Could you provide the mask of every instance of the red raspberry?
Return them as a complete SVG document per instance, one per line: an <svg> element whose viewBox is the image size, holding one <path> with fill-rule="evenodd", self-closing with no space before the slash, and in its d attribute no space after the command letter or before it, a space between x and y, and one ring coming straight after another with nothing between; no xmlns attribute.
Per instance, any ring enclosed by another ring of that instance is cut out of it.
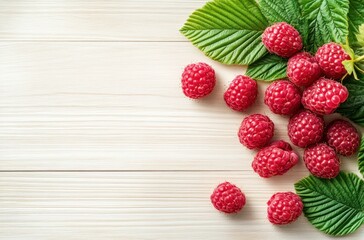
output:
<svg viewBox="0 0 364 240"><path fill-rule="evenodd" d="M298 31L292 26L285 22L281 22L273 25L265 29L265 30L262 36L262 41L265 46L269 52L273 53L279 56L287 58L292 56L301 50L303 46L302 40L300 35Z"/></svg>
<svg viewBox="0 0 364 240"><path fill-rule="evenodd" d="M298 163L299 156L293 151L291 147L287 142L282 141L278 141L273 143L269 146L264 148L258 152L253 161L252 164L254 171L264 178L267 178L278 175L282 175Z"/></svg>
<svg viewBox="0 0 364 240"><path fill-rule="evenodd" d="M360 142L360 138L359 134L357 130L350 122L343 120L336 120L331 122L327 128L326 135L326 140L329 146L333 148L338 154L345 156L349 156L354 154L358 149Z"/></svg>
<svg viewBox="0 0 364 240"><path fill-rule="evenodd" d="M236 213L240 211L244 206L246 202L246 199L244 194L239 188L232 184L228 182L225 182L218 185L213 192L210 198L213 205L216 209L222 212L229 213Z"/></svg>
<svg viewBox="0 0 364 240"><path fill-rule="evenodd" d="M341 63L345 60L350 60L351 58L350 57L339 44L335 43L327 43L320 47L317 51L315 56L324 74L329 78L337 79L338 80L344 77L347 72L343 64Z"/></svg>
<svg viewBox="0 0 364 240"><path fill-rule="evenodd" d="M301 104L301 93L299 88L292 83L288 81L282 80L273 82L267 89L266 88L264 102L270 109L274 113L284 115L291 115L295 113L300 108Z"/></svg>
<svg viewBox="0 0 364 240"><path fill-rule="evenodd" d="M252 105L255 101L257 97L258 90L257 86L257 82L250 78L250 77L239 75L232 82L229 87L224 94L224 99L227 105L232 109L238 111L243 111Z"/></svg>
<svg viewBox="0 0 364 240"><path fill-rule="evenodd" d="M287 75L290 81L292 82L296 85L302 87L307 87L309 86L321 76L321 71L320 67L316 61L316 58L306 52L302 52L297 54L289 59L287 69Z"/></svg>
<svg viewBox="0 0 364 240"><path fill-rule="evenodd" d="M288 134L291 141L294 145L304 148L310 145L320 142L323 136L324 130L324 120L322 117L315 114L308 110L303 110L290 118L288 126Z"/></svg>
<svg viewBox="0 0 364 240"><path fill-rule="evenodd" d="M267 211L268 215L268 220L272 223L278 225L282 225L291 223L298 219L298 217L302 214L303 208L303 204L299 196L291 192L279 192L274 194L267 203L268 207Z"/></svg>
<svg viewBox="0 0 364 240"><path fill-rule="evenodd" d="M215 76L215 72L212 67L205 63L197 63L195 64L190 64L185 68L183 73L181 82L183 91L186 96L190 98L195 99L201 98L211 93L215 85L216 81Z"/></svg>
<svg viewBox="0 0 364 240"><path fill-rule="evenodd" d="M291 145L287 142L282 140L279 140L275 141L269 144L269 147L276 147L282 149L286 151L291 151L292 149Z"/></svg>
<svg viewBox="0 0 364 240"><path fill-rule="evenodd" d="M250 149L261 148L268 144L274 134L274 123L267 116L259 114L254 114L247 117L243 120L239 129L238 136L241 143L245 146Z"/></svg>
<svg viewBox="0 0 364 240"><path fill-rule="evenodd" d="M302 103L304 107L318 114L326 115L334 112L338 108L341 103L345 102L349 94L347 88L340 83L336 81L330 80L325 78L321 78L311 85L311 86L304 90L302 98Z"/></svg>
<svg viewBox="0 0 364 240"><path fill-rule="evenodd" d="M304 161L309 171L315 176L321 178L325 178L329 179L334 178L339 174L340 170L340 162L338 157L333 149L323 142L319 144L315 145L308 148L304 151Z"/></svg>

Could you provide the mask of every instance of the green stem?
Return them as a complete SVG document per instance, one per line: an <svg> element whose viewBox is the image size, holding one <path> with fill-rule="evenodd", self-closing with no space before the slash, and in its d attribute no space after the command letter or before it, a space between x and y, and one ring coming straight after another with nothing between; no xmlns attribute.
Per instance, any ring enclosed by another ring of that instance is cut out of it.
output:
<svg viewBox="0 0 364 240"><path fill-rule="evenodd" d="M341 81L342 84L344 80L348 75L348 73L347 73L341 78L340 82Z"/></svg>
<svg viewBox="0 0 364 240"><path fill-rule="evenodd" d="M364 60L364 55L362 57L361 55L358 59L357 57L354 62L358 62Z"/></svg>
<svg viewBox="0 0 364 240"><path fill-rule="evenodd" d="M356 65L353 66L359 71L364 74L364 70L362 69Z"/></svg>
<svg viewBox="0 0 364 240"><path fill-rule="evenodd" d="M353 72L354 78L355 80L359 80L359 79L355 70Z"/></svg>

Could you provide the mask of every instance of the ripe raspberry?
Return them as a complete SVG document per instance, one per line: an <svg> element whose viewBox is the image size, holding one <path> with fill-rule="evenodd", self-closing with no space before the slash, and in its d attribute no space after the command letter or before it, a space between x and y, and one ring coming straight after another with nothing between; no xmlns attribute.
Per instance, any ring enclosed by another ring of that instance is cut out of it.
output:
<svg viewBox="0 0 364 240"><path fill-rule="evenodd" d="M323 72L326 76L326 77L331 78L338 80L345 76L347 72L342 63L344 60L348 60L352 59L350 57L339 44L335 43L327 43L320 47L317 51L315 56Z"/></svg>
<svg viewBox="0 0 364 240"><path fill-rule="evenodd" d="M238 132L238 136L241 143L245 146L250 149L261 148L268 144L274 134L274 123L267 116L259 114L254 114L245 118L242 122Z"/></svg>
<svg viewBox="0 0 364 240"><path fill-rule="evenodd" d="M232 109L238 111L243 111L252 105L255 101L257 97L258 90L256 81L255 81L249 77L246 76L238 75L232 82L229 87L224 94L224 99L227 105Z"/></svg>
<svg viewBox="0 0 364 240"><path fill-rule="evenodd" d="M258 152L253 161L252 164L254 171L264 178L267 178L278 175L282 175L298 163L298 159L299 159L298 155L294 152L289 144L283 141L277 141L279 142L274 142L269 146L264 148Z"/></svg>
<svg viewBox="0 0 364 240"><path fill-rule="evenodd" d="M333 148L338 154L345 156L349 156L354 154L358 149L360 141L360 137L358 132L356 128L349 122L344 120L336 120L331 122L327 128L326 135L326 140L329 146Z"/></svg>
<svg viewBox="0 0 364 240"><path fill-rule="evenodd" d="M281 22L273 25L265 29L262 37L262 41L265 46L269 52L273 53L279 56L287 58L292 56L301 50L303 46L301 37L298 31L292 26L285 22Z"/></svg>
<svg viewBox="0 0 364 240"><path fill-rule="evenodd" d="M291 115L295 113L299 109L301 105L301 93L299 88L292 83L288 81L282 80L273 82L267 89L266 88L264 102L270 109L274 113L284 115Z"/></svg>
<svg viewBox="0 0 364 240"><path fill-rule="evenodd" d="M232 184L228 182L225 182L218 185L213 192L210 198L213 205L216 209L222 212L229 213L236 213L240 211L244 206L246 202L246 199L244 194L239 188Z"/></svg>
<svg viewBox="0 0 364 240"><path fill-rule="evenodd" d="M347 88L340 83L336 81L330 80L325 78L321 78L311 85L311 86L304 90L302 98L302 103L304 107L318 114L326 115L334 112L338 108L341 103L345 102L349 94Z"/></svg>
<svg viewBox="0 0 364 240"><path fill-rule="evenodd" d="M321 76L321 70L315 58L308 53L307 52L303 52L297 54L289 59L287 69L287 75L290 81L294 83L296 85L302 87L307 87L309 86Z"/></svg>
<svg viewBox="0 0 364 240"><path fill-rule="evenodd" d="M288 126L288 134L291 141L294 145L304 148L310 145L320 142L323 136L324 130L324 121L322 117L315 114L308 110L303 110L290 118Z"/></svg>
<svg viewBox="0 0 364 240"><path fill-rule="evenodd" d="M291 192L279 192L274 194L267 203L268 207L267 211L268 213L268 220L272 223L278 225L288 224L293 222L298 219L298 217L302 214L303 208L303 204L299 196Z"/></svg>
<svg viewBox="0 0 364 240"><path fill-rule="evenodd" d="M197 63L195 64L189 64L184 70L181 81L182 85L182 89L185 95L190 98L195 99L201 98L211 93L214 87L216 82L215 75L215 71L208 64L204 63Z"/></svg>
<svg viewBox="0 0 364 240"><path fill-rule="evenodd" d="M324 143L319 144L315 145L308 148L304 151L304 161L308 169L314 176L322 178L335 178L339 174L340 168L340 162L338 157L333 149Z"/></svg>
<svg viewBox="0 0 364 240"><path fill-rule="evenodd" d="M282 140L278 140L276 141L275 141L269 144L269 147L273 147L272 146L282 149L286 151L291 151L292 149L291 145L287 142Z"/></svg>

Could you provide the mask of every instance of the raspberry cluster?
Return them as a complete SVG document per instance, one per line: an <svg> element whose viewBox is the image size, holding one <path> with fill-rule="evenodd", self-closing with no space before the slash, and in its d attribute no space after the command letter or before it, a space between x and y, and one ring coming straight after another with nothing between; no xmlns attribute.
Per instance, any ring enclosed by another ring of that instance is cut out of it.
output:
<svg viewBox="0 0 364 240"><path fill-rule="evenodd" d="M224 94L224 99L227 105L227 106L236 111L243 111L250 107L255 101L257 97L258 91L257 82L249 77L240 75L233 80L228 88Z"/></svg>
<svg viewBox="0 0 364 240"><path fill-rule="evenodd" d="M267 89L265 93L264 103L268 106L273 113L277 114L286 115L290 115L295 113L301 106L301 92L299 88L295 86L292 82L283 80L278 80L271 84Z"/></svg>
<svg viewBox="0 0 364 240"><path fill-rule="evenodd" d="M320 67L315 57L313 57L310 53L306 52L301 52L290 58L287 65L287 75L291 82L300 87L308 87L316 80L321 76L322 72Z"/></svg>
<svg viewBox="0 0 364 240"><path fill-rule="evenodd" d="M335 120L330 123L327 128L325 135L326 140L328 145L334 149L338 154L345 156L350 156L356 153L358 149L360 142L360 137L359 133L355 127L349 122L344 120Z"/></svg>
<svg viewBox="0 0 364 240"><path fill-rule="evenodd" d="M316 114L308 110L303 110L291 117L288 124L288 135L292 143L297 146L304 148L317 143L321 141L323 136L324 130L324 121L323 117Z"/></svg>
<svg viewBox="0 0 364 240"><path fill-rule="evenodd" d="M194 99L201 98L210 94L213 90L215 86L216 80L215 76L215 72L212 67L205 63L197 63L195 64L190 64L186 66L183 72L181 81L183 93L188 97Z"/></svg>
<svg viewBox="0 0 364 240"><path fill-rule="evenodd" d="M278 225L288 224L295 221L302 214L303 208L303 204L299 196L291 192L278 192L271 197L267 203L268 207L267 211L268 213L268 220L272 223Z"/></svg>
<svg viewBox="0 0 364 240"><path fill-rule="evenodd" d="M336 177L339 173L340 169L340 161L336 153L333 148L329 147L326 143L319 143L321 144L314 145L307 148L304 152L304 161L307 168L312 174L318 177L323 178L328 178L328 179Z"/></svg>
<svg viewBox="0 0 364 240"><path fill-rule="evenodd" d="M238 212L245 206L246 200L244 193L237 187L234 185L228 182L224 182L224 183L219 184L215 189L210 197L212 203L215 208L220 211L226 213L236 213Z"/></svg>
<svg viewBox="0 0 364 240"><path fill-rule="evenodd" d="M340 170L340 161L337 154L348 156L354 154L357 150L359 145L360 137L358 132L352 124L344 120L337 120L327 126L325 131L325 125L323 115L328 115L333 113L341 104L347 100L349 93L346 87L338 81L343 79L347 74L343 61L351 59L342 46L336 43L329 43L325 44L319 48L314 56L306 52L301 52L291 45L299 46L300 38L295 35L293 26L288 25L285 23L277 23L266 29L263 35L263 43L269 51L283 57L290 57L287 66L287 75L290 82L298 87L303 91L300 100L304 109L295 108L297 100L291 100L298 96L298 91L291 88L277 88L276 86L281 84L281 80L276 81L269 86L265 93L265 102L269 107L273 113L282 114L284 110L288 115L291 115L288 125L288 135L292 143L299 147L306 148L303 159L308 170L314 175L321 178L332 178L336 177ZM288 102L292 105L291 111L287 111L286 105ZM276 39L291 39L291 42L281 41Z"/></svg>
<svg viewBox="0 0 364 240"><path fill-rule="evenodd" d="M262 41L264 45L265 45L269 52L276 54L279 56L288 58L292 56L301 50L303 46L302 39L298 31L292 26L284 22L280 22L273 25L265 29L265 30L262 36Z"/></svg>
<svg viewBox="0 0 364 240"><path fill-rule="evenodd" d="M260 150L255 157L252 163L252 167L254 171L264 178L267 178L278 175L282 175L285 173L295 165L297 164L299 159L298 155L294 152L289 144L281 140L281 141L274 142L267 147Z"/></svg>
<svg viewBox="0 0 364 240"><path fill-rule="evenodd" d="M341 103L345 102L348 97L349 93L345 86L340 83L336 81L324 78L320 78L304 91L302 101L303 106L308 109L318 114L323 115L327 115L332 113L339 107Z"/></svg>
<svg viewBox="0 0 364 240"><path fill-rule="evenodd" d="M342 63L343 61L352 59L350 57L339 44L335 43L327 43L319 48L317 51L315 56L319 65L326 77L339 80L347 74L347 72Z"/></svg>
<svg viewBox="0 0 364 240"><path fill-rule="evenodd" d="M298 31L292 25L282 22L269 27L263 32L262 41L269 52L288 59L287 70L288 80L283 79L272 82L264 92L264 102L274 114L289 116L288 128L288 137L293 144L304 149L303 160L309 172L317 177L330 179L335 177L339 174L341 161L337 155L349 156L354 154L358 149L360 142L360 135L356 128L348 121L341 119L337 119L325 126L324 115L332 114L348 97L349 93L345 86L339 82L347 73L342 62L351 59L340 44L328 43L320 47L314 56L307 52L300 52L303 47L302 39ZM238 131L238 136L240 143L249 149L258 150L251 164L254 171L262 178L269 178L286 173L299 162L299 156L292 148L290 144L282 140L271 142L274 135L274 123L267 115L259 114L252 114L243 118ZM205 63L189 64L182 75L182 88L185 95L196 100L211 93L215 85L215 71ZM274 224L287 224L293 222L302 214L303 204L299 196L291 192L278 192L269 199L267 211L268 220ZM258 86L255 80L247 76L238 75L228 86L223 96L226 105L233 110L243 113L255 103L258 95ZM225 213L237 213L243 208L246 202L245 194L235 185L228 182L224 182L217 186L211 196L211 202L216 209Z"/></svg>
<svg viewBox="0 0 364 240"><path fill-rule="evenodd" d="M254 114L245 118L242 122L238 132L238 136L241 144L245 146L250 149L258 149L263 147L267 145L272 138L274 134L274 124L269 117L261 114Z"/></svg>

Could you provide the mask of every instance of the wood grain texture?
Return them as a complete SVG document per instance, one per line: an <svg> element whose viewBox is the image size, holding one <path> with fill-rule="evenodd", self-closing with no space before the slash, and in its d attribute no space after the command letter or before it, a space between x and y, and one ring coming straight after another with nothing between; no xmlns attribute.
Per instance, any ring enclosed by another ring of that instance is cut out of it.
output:
<svg viewBox="0 0 364 240"><path fill-rule="evenodd" d="M290 172L286 177L269 180L261 179L250 171L243 174L239 171L213 172L155 172L86 173L2 173L0 177L0 225L0 239L8 240L21 239L156 239L268 239L330 239L309 225L303 217L290 226L276 227L270 224L266 219L266 201L275 191L292 190L292 185L287 179L299 178ZM209 201L209 196L216 182L228 180L240 185L246 194L248 202L243 212L237 215L229 216L216 212L212 207ZM352 235L346 239L362 239L363 231L359 230L356 234Z"/></svg>
<svg viewBox="0 0 364 240"><path fill-rule="evenodd" d="M147 0L130 0L94 1L90 0L64 1L53 0L49 1L33 0L30 1L24 0L18 1L0 1L0 40L5 41L123 41L187 41L178 32L185 20L192 11L197 8L202 6L206 2L202 0L155 0L151 1Z"/></svg>
<svg viewBox="0 0 364 240"><path fill-rule="evenodd" d="M236 113L226 107L222 95L228 84L236 75L244 73L245 67L222 65L208 59L180 35L178 30L188 16L194 9L203 5L206 1L164 0L77 0L71 1L49 0L0 1L0 240L115 239L219 239L329 239L309 225L303 216L296 223L285 227L274 227L266 221L266 201L276 191L293 191L293 182L309 174L301 162L285 175L267 180L259 178L250 168L255 152L243 148L236 137L237 130L243 118L249 114L257 112L269 115L276 124L276 139L287 139L286 126L288 119L273 114L264 106L262 98L267 84L259 83L259 100L247 113ZM212 95L198 102L183 97L180 87L180 75L185 65L199 61L208 62L216 70L218 82ZM237 184L247 194L248 202L243 212L235 216L227 216L212 209L209 198L212 189L219 183L226 180ZM343 169L357 172L355 159L343 159ZM347 239L363 239L363 229Z"/></svg>
<svg viewBox="0 0 364 240"><path fill-rule="evenodd" d="M250 170L250 163L255 153L243 147L238 141L237 131L243 118L249 114L259 112L269 115L276 124L276 133L275 138L288 140L286 127L288 119L272 114L263 103L263 95L266 84L261 83L258 103L246 113L236 113L227 108L222 97L225 88L235 75L243 73L244 67L229 67L210 61L188 43L2 43L0 47L2 51L0 58L0 110L0 170L176 170ZM202 59L211 64L218 73L218 86L209 98L198 101L192 101L183 96L180 86L180 74L185 64Z"/></svg>
<svg viewBox="0 0 364 240"><path fill-rule="evenodd" d="M140 170L226 170L247 169L241 164L244 160L250 163L254 153L242 147L237 138L237 130L245 114L235 113L226 107L222 97L225 87L235 75L244 72L244 67L227 67L208 60L188 43L37 43L7 43L1 45L0 68L1 87L0 92L0 135L1 170ZM204 60L213 65L218 73L219 82L217 88L209 98L199 101L192 101L183 96L180 86L180 75L184 65L197 60ZM261 84L259 103L249 113L260 111L269 115L276 121L277 138L286 138L286 121L270 113L261 101L265 85Z"/></svg>

